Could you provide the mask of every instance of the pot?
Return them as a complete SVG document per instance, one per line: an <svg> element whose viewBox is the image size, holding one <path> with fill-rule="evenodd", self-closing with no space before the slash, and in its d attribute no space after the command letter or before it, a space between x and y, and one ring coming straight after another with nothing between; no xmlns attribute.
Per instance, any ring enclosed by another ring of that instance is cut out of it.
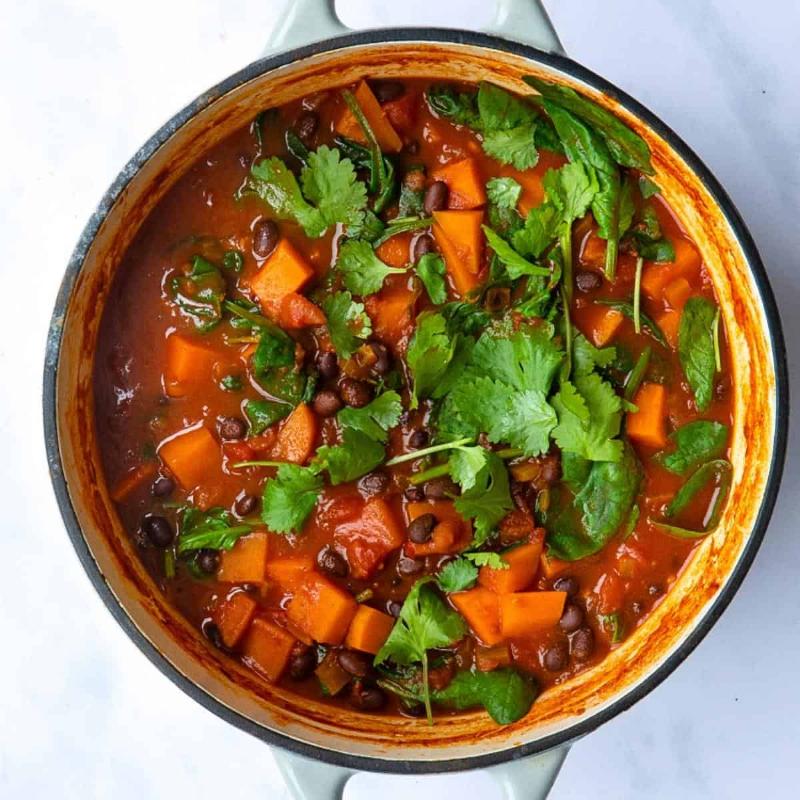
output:
<svg viewBox="0 0 800 800"><path fill-rule="evenodd" d="M50 472L67 531L90 579L113 615L139 647L177 686L219 716L275 746L281 768L296 797L336 797L354 769L418 774L490 767L511 796L545 796L571 742L621 712L653 689L692 651L721 614L744 577L763 538L778 490L786 444L788 397L785 350L778 313L761 259L741 218L721 186L688 146L648 110L606 81L565 57L543 9L535 0L501 0L491 33L430 29L397 29L350 33L340 24L329 0L295 1L273 43L279 49L218 84L178 113L137 152L108 191L86 227L68 265L51 323L44 371L44 421ZM734 374L733 484L720 526L699 545L670 592L644 623L599 665L544 693L524 720L499 728L482 712L442 719L433 729L418 720L375 717L325 706L260 682L253 674L214 649L167 603L141 564L118 518L100 467L93 413L93 359L100 320L116 268L141 223L172 184L210 144L250 121L257 110L366 76L384 78L422 76L473 81L488 79L512 90L528 92L520 77L526 73L571 85L614 112L649 142L661 191L699 247L713 279L732 349Z"/></svg>

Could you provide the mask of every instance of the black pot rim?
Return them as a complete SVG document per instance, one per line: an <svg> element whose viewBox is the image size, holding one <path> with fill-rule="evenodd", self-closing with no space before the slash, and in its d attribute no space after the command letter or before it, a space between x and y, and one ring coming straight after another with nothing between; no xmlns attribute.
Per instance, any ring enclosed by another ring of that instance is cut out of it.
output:
<svg viewBox="0 0 800 800"><path fill-rule="evenodd" d="M786 349L778 310L764 267L752 237L729 196L703 162L676 133L640 103L598 75L565 56L550 53L492 35L459 30L399 28L352 33L260 59L222 81L177 113L136 152L101 200L82 233L69 262L56 301L47 339L43 387L44 434L50 475L66 529L84 569L111 614L150 661L187 694L221 718L268 743L316 760L349 769L402 774L438 773L483 768L539 753L578 739L624 711L659 685L696 648L723 612L746 576L763 539L778 493L786 453L789 407ZM70 500L59 449L56 416L56 384L63 323L72 291L92 242L118 196L156 150L189 120L224 94L272 70L310 56L344 47L422 41L477 46L519 55L568 74L615 98L643 121L678 152L714 198L732 228L748 262L764 308L776 374L776 424L767 485L753 529L737 565L708 610L684 640L652 674L587 719L538 740L478 756L426 761L403 761L354 755L305 743L259 725L226 706L183 675L142 634L108 586L87 545Z"/></svg>

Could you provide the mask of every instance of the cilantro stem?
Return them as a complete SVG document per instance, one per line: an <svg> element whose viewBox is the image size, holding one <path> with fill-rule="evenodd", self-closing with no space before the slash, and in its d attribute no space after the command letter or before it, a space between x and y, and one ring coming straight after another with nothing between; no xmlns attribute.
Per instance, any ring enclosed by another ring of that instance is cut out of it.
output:
<svg viewBox="0 0 800 800"><path fill-rule="evenodd" d="M507 460L511 459L516 458L523 455L523 450L519 448L505 448L495 452L495 455L502 459Z"/></svg>
<svg viewBox="0 0 800 800"><path fill-rule="evenodd" d="M426 711L426 715L429 725L433 725L433 721L430 696L427 650L422 654L422 673L423 693L424 703Z"/></svg>
<svg viewBox="0 0 800 800"><path fill-rule="evenodd" d="M413 475L409 481L412 485L418 485L426 482L430 480L450 474L450 466L448 461L444 463L427 469Z"/></svg>
<svg viewBox="0 0 800 800"><path fill-rule="evenodd" d="M262 460L255 460L251 461L238 462L230 466L235 469L239 469L249 467L280 467L290 462Z"/></svg>
<svg viewBox="0 0 800 800"><path fill-rule="evenodd" d="M572 350L573 334L570 313L570 298L565 283L562 282L560 289L563 309L564 340L565 350L565 360L561 370L561 380L568 381L572 370Z"/></svg>
<svg viewBox="0 0 800 800"><path fill-rule="evenodd" d="M385 189L386 177L381 150L376 137L369 123L353 93L348 89L344 89L342 93L345 102L361 128L368 142L371 155L372 167L370 177L370 192L382 195Z"/></svg>
<svg viewBox="0 0 800 800"><path fill-rule="evenodd" d="M566 301L567 304L571 302L573 291L573 272L572 249L572 226L570 222L563 230L560 239L560 243L562 254L563 266L562 285L565 289Z"/></svg>
<svg viewBox="0 0 800 800"><path fill-rule="evenodd" d="M605 266L604 270L606 279L610 282L615 281L618 252L618 241L617 236L607 239ZM615 225L617 224L615 217Z"/></svg>
<svg viewBox="0 0 800 800"><path fill-rule="evenodd" d="M385 466L391 466L410 461L450 449L453 449L472 442L473 437L467 437L461 439L433 446L397 456L387 461Z"/></svg>
<svg viewBox="0 0 800 800"><path fill-rule="evenodd" d="M722 371L721 356L719 331L720 315L720 308L717 307L712 326L712 333L714 345L715 365L717 373Z"/></svg>
<svg viewBox="0 0 800 800"><path fill-rule="evenodd" d="M641 299L641 280L644 257L638 256L636 263L635 282L634 286L633 305L633 321L636 334L641 333L641 313L640 309Z"/></svg>
<svg viewBox="0 0 800 800"><path fill-rule="evenodd" d="M432 217L404 217L402 218L397 218L389 222L383 234L373 242L373 247L376 248L391 238L402 233L414 231L431 227L432 221Z"/></svg>

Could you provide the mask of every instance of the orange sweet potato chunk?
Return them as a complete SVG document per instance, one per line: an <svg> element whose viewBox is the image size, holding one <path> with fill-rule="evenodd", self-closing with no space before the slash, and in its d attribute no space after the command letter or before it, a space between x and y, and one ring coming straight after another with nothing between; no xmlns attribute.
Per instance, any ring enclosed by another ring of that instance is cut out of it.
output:
<svg viewBox="0 0 800 800"><path fill-rule="evenodd" d="M222 641L226 647L232 648L236 646L245 634L255 614L257 607L257 602L244 591L235 591L218 604L211 615L218 628Z"/></svg>
<svg viewBox="0 0 800 800"><path fill-rule="evenodd" d="M434 171L431 175L432 181L441 181L447 184L449 190L448 199L448 208L455 210L467 210L479 208L486 204L485 185L476 160L472 158L465 159L445 165Z"/></svg>
<svg viewBox="0 0 800 800"><path fill-rule="evenodd" d="M579 326L583 332L596 347L603 347L609 343L623 322L625 317L621 312L609 307L598 304L595 304L586 308L580 317Z"/></svg>
<svg viewBox="0 0 800 800"><path fill-rule="evenodd" d="M643 383L634 396L633 402L639 410L635 412L628 412L626 416L626 432L630 438L644 445L655 448L662 448L667 444L666 427L666 389L664 385L653 383Z"/></svg>
<svg viewBox="0 0 800 800"><path fill-rule="evenodd" d="M345 645L350 648L376 655L390 634L395 622L391 616L365 605L360 605L350 625L345 641Z"/></svg>
<svg viewBox="0 0 800 800"><path fill-rule="evenodd" d="M521 592L499 595L500 625L502 636L506 638L528 636L556 625L561 618L566 598L566 592L548 591L536 591L532 592Z"/></svg>
<svg viewBox="0 0 800 800"><path fill-rule="evenodd" d="M501 596L492 591L481 586L479 586L470 590L450 595L451 601L466 620L470 628L482 643L488 646L493 646L503 640L504 636L500 630L499 611L499 600Z"/></svg>
<svg viewBox="0 0 800 800"><path fill-rule="evenodd" d="M381 149L386 152L399 152L404 145L366 82L362 80L354 92L354 96L370 127ZM349 108L345 106L335 125L337 132L348 138L363 144L367 143L363 130Z"/></svg>
<svg viewBox="0 0 800 800"><path fill-rule="evenodd" d="M264 313L273 318L279 318L282 302L287 295L298 292L314 277L315 272L288 239L282 238L256 275L250 280L250 288L258 299Z"/></svg>
<svg viewBox="0 0 800 800"><path fill-rule="evenodd" d="M305 464L314 452L318 429L317 417L308 405L301 402L281 424L271 458L278 461L287 461L299 464Z"/></svg>
<svg viewBox="0 0 800 800"><path fill-rule="evenodd" d="M266 532L256 532L240 538L231 550L222 550L220 564L217 573L217 579L222 582L235 583L263 583L266 578L266 568L268 553L269 537Z"/></svg>
<svg viewBox="0 0 800 800"><path fill-rule="evenodd" d="M324 313L316 304L297 292L291 292L281 299L278 321L283 329L295 330L307 327L316 327L326 324L326 318Z"/></svg>
<svg viewBox="0 0 800 800"><path fill-rule="evenodd" d="M166 363L164 377L164 385L168 397L184 397L193 387L211 381L212 371L220 356L217 351L195 337L174 333L166 339Z"/></svg>
<svg viewBox="0 0 800 800"><path fill-rule="evenodd" d="M209 430L202 425L182 432L164 441L157 450L159 456L183 488L188 491L198 486L214 467L221 467L221 452L219 444Z"/></svg>
<svg viewBox="0 0 800 800"><path fill-rule="evenodd" d="M290 622L317 642L325 644L338 645L342 643L352 620L359 606L351 595L322 576L313 574L298 586L287 606L287 614Z"/></svg>
<svg viewBox="0 0 800 800"><path fill-rule="evenodd" d="M383 498L372 498L366 502L359 517L353 520L339 525L336 529L334 536L335 543L345 551L351 574L355 579L365 579L370 577L391 552L399 548L405 542L405 533L394 512Z"/></svg>
<svg viewBox="0 0 800 800"><path fill-rule="evenodd" d="M265 568L266 577L286 593L294 593L301 584L305 582L314 569L313 561L310 556L291 556L268 561Z"/></svg>
<svg viewBox="0 0 800 800"><path fill-rule="evenodd" d="M294 637L284 629L263 618L255 618L252 623L243 642L242 655L244 663L274 683L278 681L287 666L295 641Z"/></svg>
<svg viewBox="0 0 800 800"><path fill-rule="evenodd" d="M687 278L699 270L701 263L700 255L693 243L686 239L676 239L672 241L675 249L675 260L671 263L646 263L642 275L641 285L643 290L650 299L658 301L662 299L665 286L679 278Z"/></svg>
<svg viewBox="0 0 800 800"><path fill-rule="evenodd" d="M526 588L532 583L538 569L541 552L541 543L522 544L502 554L502 559L508 566L504 569L496 569L486 566L481 567L478 580L479 584L497 593L507 593L516 592Z"/></svg>

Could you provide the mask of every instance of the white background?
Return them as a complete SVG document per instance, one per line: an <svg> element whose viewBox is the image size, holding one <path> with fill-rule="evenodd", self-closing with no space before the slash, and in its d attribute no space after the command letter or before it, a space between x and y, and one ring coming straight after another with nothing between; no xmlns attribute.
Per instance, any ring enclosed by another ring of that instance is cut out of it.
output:
<svg viewBox="0 0 800 800"><path fill-rule="evenodd" d="M174 688L120 631L91 589L64 533L46 475L40 419L40 380L46 328L59 281L73 245L97 201L128 157L157 127L195 95L257 57L284 10L285 0L169 0L38 2L5 3L0 26L0 267L3 304L0 313L0 492L3 537L0 564L0 798L152 798L287 797L268 747L214 717ZM755 3L750 0L549 0L547 4L568 53L632 93L674 127L718 175L747 219L770 272L791 349L800 335L798 259L800 212L800 4L792 0ZM800 729L799 642L800 510L796 458L790 457L777 512L755 565L726 614L691 658L650 697L573 747L551 798L735 798L798 795ZM353 27L426 23L479 27L489 16L490 0L343 0L340 11ZM437 797L456 786L434 778L395 780L371 776L350 785L347 798ZM462 782L468 796L498 796L489 780ZM790 368L797 366L797 353L790 349Z"/></svg>

